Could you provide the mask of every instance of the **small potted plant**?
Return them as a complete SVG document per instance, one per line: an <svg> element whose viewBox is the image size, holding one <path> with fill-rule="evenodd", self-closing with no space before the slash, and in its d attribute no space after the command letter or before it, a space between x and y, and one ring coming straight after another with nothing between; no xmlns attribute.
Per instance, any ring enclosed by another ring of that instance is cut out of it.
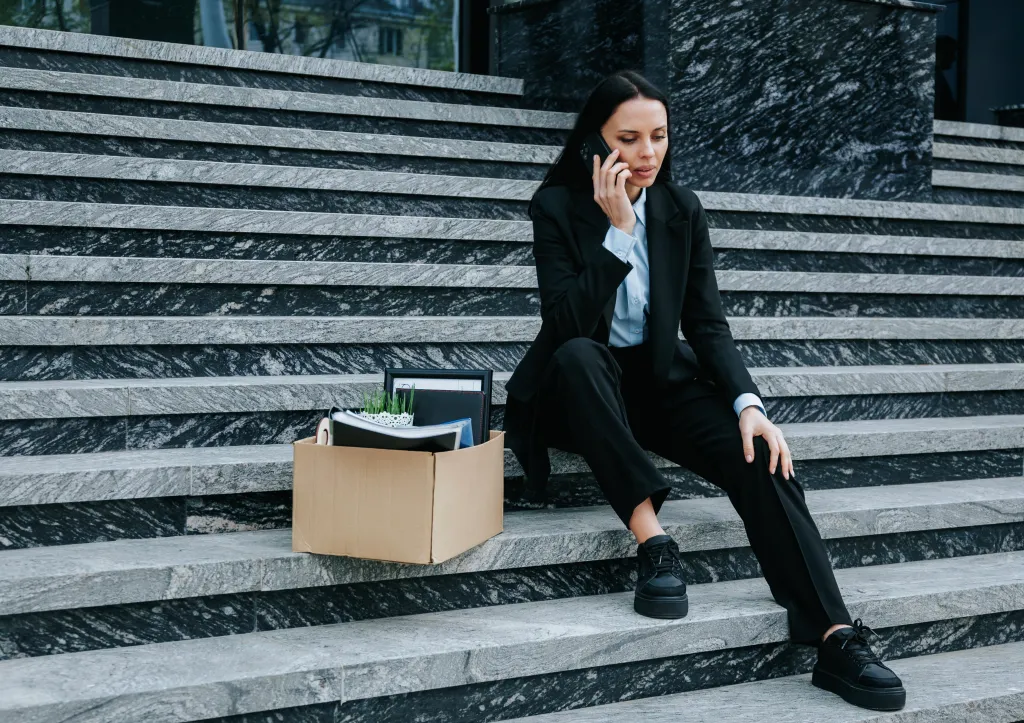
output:
<svg viewBox="0 0 1024 723"><path fill-rule="evenodd" d="M394 427L406 427L413 426L414 415L412 411L415 388L413 385L408 396L389 395L381 389L370 394L363 392L363 407L361 411L353 412L355 415L383 425Z"/></svg>

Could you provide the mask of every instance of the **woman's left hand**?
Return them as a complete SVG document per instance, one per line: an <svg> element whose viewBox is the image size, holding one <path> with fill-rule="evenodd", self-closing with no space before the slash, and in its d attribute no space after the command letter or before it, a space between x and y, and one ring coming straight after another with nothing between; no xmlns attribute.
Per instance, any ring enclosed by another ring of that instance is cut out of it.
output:
<svg viewBox="0 0 1024 723"><path fill-rule="evenodd" d="M780 429L772 423L754 406L749 406L741 411L739 422L743 447L743 453L748 464L754 460L753 437L760 435L764 437L771 451L769 467L770 473L775 474L777 462L781 465L783 475L786 480L794 474L791 453Z"/></svg>

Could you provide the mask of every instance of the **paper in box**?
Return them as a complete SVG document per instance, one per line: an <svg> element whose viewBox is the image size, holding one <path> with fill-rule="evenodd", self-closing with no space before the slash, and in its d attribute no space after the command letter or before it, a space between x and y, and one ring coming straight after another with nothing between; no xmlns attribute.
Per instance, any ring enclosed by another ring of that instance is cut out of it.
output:
<svg viewBox="0 0 1024 723"><path fill-rule="evenodd" d="M471 447L441 452L427 452L319 445L313 437L294 442L292 550L297 551L420 564L439 563L482 543L503 530L504 470L504 432L491 430L489 441Z"/></svg>

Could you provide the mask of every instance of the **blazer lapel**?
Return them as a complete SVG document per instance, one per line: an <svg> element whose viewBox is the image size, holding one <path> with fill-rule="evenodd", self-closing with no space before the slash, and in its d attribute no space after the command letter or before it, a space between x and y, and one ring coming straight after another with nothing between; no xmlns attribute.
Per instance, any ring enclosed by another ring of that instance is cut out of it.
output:
<svg viewBox="0 0 1024 723"><path fill-rule="evenodd" d="M689 231L686 216L674 201L670 192L664 184L655 184L648 188L645 207L650 281L650 309L649 326L655 377L666 378L678 336L689 255Z"/></svg>
<svg viewBox="0 0 1024 723"><path fill-rule="evenodd" d="M575 191L574 196L572 225L577 233L579 249L583 263L586 264L601 247L610 225L609 221L603 210L593 199L591 191ZM614 293L604 306L602 313L607 329L610 331L615 302Z"/></svg>

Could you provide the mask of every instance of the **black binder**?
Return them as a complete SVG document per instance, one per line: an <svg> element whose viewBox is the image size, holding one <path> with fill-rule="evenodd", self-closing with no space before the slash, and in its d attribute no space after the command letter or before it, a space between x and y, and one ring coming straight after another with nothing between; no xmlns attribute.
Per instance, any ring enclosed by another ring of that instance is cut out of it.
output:
<svg viewBox="0 0 1024 723"><path fill-rule="evenodd" d="M414 426L423 426L448 422L463 418L470 418L474 446L489 441L489 420L485 420L485 393L478 391L467 391L416 389L413 398ZM400 389L396 393L402 396L408 396L410 390Z"/></svg>

